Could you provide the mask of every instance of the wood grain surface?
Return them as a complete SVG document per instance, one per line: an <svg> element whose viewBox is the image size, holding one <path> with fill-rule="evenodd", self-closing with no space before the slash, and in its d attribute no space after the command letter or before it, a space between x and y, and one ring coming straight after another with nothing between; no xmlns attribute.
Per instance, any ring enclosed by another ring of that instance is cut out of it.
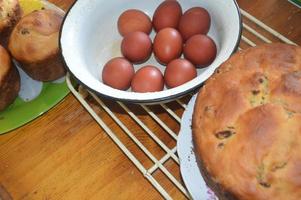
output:
<svg viewBox="0 0 301 200"><path fill-rule="evenodd" d="M130 161L111 140L73 96L69 94L65 99L47 113L30 123L5 135L0 135L0 180L1 190L8 194L14 199L68 199L72 200L83 199L162 199L160 195L135 167ZM301 10L284 0L238 0L239 6L298 44L301 45ZM151 140L144 138L142 129L114 102L105 101L121 120L128 124L139 139L159 158L165 152ZM136 155L141 157L141 162L148 168L153 163L135 147L128 138L123 135L121 130L103 110L97 107L96 103L91 100L91 104L106 123ZM164 141L168 141L167 146L171 148L177 145L175 141L162 134L162 129L153 121L138 106L128 105L130 109L135 111L141 120ZM157 105L150 108L177 133L181 126L176 122ZM172 186L160 172L153 175L161 181L174 199L184 199L183 194L176 190ZM174 167L174 161L170 160L164 165L181 181L178 169ZM74 0L51 0L66 11ZM180 116L183 112L182 108L175 104L171 103L167 105ZM188 97L181 100L187 103Z"/></svg>

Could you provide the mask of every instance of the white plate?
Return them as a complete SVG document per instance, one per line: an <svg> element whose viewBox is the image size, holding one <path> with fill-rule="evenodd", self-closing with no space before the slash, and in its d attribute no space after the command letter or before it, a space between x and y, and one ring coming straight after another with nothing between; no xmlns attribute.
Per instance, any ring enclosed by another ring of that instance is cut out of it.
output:
<svg viewBox="0 0 301 200"><path fill-rule="evenodd" d="M182 177L187 188L191 196L195 200L218 200L214 193L211 189L207 187L205 182L201 174L197 164L193 148L191 124L192 120L192 115L196 98L196 95L194 95L189 102L185 111L182 116L180 133L179 134L177 144L177 150L180 161L180 169Z"/></svg>
<svg viewBox="0 0 301 200"><path fill-rule="evenodd" d="M206 8L211 16L211 26L208 35L213 38L217 46L217 56L213 63L209 66L203 69L198 69L198 76L194 79L178 87L157 92L139 93L114 89L102 83L101 76L102 69L106 62L112 58L121 56L120 45L122 38L118 32L117 27L118 16L127 9L139 9L145 12L151 19L155 10L162 0L140 1L142 0L124 0L120 1L116 0L109 1L103 0L77 0L68 12L64 21L60 37L60 43L63 57L67 67L71 73L82 85L86 86L96 94L122 101L141 103L152 103L168 101L184 95L198 87L213 74L214 70L232 54L237 48L240 40L241 32L241 18L238 6L235 0L178 0L184 12L191 7L200 6ZM159 64L153 56L145 63L141 65L135 65L135 71L144 65L152 65L157 66L163 73L166 67ZM155 35L154 30L150 36L152 40Z"/></svg>

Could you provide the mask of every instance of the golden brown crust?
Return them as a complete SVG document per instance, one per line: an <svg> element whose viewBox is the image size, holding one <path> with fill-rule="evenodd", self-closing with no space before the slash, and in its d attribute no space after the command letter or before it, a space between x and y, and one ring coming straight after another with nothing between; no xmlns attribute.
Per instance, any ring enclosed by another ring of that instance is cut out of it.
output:
<svg viewBox="0 0 301 200"><path fill-rule="evenodd" d="M233 195L230 199L285 199L289 197L293 200L301 199L301 153L301 96L301 47L283 44L268 44L238 52L225 62L207 82L200 92L196 101L193 117L193 137L197 156L200 160L202 168L207 172L221 193Z"/></svg>
<svg viewBox="0 0 301 200"><path fill-rule="evenodd" d="M11 67L11 60L9 55L7 51L0 45L0 84L3 83L4 79L4 77L6 77L9 72L9 71Z"/></svg>
<svg viewBox="0 0 301 200"><path fill-rule="evenodd" d="M50 81L61 77L65 74L65 70L61 61L58 44L59 32L63 17L60 13L52 10L40 10L29 14L22 18L15 27L9 39L9 49L13 57L20 62L22 67L28 74L30 76L37 80L44 81Z"/></svg>
<svg viewBox="0 0 301 200"><path fill-rule="evenodd" d="M21 17L21 9L18 0L0 0L0 45L7 47L8 43L8 40L12 30L15 25L19 20Z"/></svg>
<svg viewBox="0 0 301 200"><path fill-rule="evenodd" d="M0 47L0 111L4 109L14 101L17 96L20 89L20 79L19 74L16 68L12 65L11 60L8 53L6 51L1 45Z"/></svg>

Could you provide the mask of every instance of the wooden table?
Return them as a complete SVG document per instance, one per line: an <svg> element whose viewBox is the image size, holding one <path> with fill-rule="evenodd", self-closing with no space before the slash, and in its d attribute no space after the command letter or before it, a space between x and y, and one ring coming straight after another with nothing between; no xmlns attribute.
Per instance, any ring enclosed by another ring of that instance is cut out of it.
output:
<svg viewBox="0 0 301 200"><path fill-rule="evenodd" d="M10 133L0 136L0 186L0 195L4 187L14 199L85 199L158 199L162 198L159 194L143 176L97 124L74 97L70 94L60 103L48 112L32 122ZM301 10L284 0L268 0L264 1L258 0L238 0L239 5L251 14L298 44L301 45ZM51 0L56 4L67 10L74 0ZM141 113L140 116L151 129L160 131L157 124L151 121ZM111 122L109 118L99 109L99 113L112 129L118 132L118 127ZM179 125L172 125L165 113L158 111L158 115L169 123L174 131L179 131ZM126 114L118 112L119 118L132 123ZM172 191L174 199L183 199L184 196ZM171 106L180 117L184 110ZM179 176L179 172L175 171L175 176ZM152 141L144 141L150 145ZM175 146L175 142L170 144Z"/></svg>

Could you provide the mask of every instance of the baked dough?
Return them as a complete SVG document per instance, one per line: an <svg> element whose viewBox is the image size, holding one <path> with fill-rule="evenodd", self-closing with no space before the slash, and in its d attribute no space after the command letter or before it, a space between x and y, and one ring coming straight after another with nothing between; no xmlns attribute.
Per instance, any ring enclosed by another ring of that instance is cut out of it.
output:
<svg viewBox="0 0 301 200"><path fill-rule="evenodd" d="M29 76L36 80L43 81L51 81L59 78L65 75L66 71L64 67L58 45L60 27L63 19L63 15L53 10L39 10L31 13L22 18L15 27L9 39L9 49L13 57L19 62L20 62L23 69Z"/></svg>
<svg viewBox="0 0 301 200"><path fill-rule="evenodd" d="M18 95L18 93L20 89L20 78L19 74L17 70L12 64L10 57L7 51L0 45L0 111L4 109L13 102Z"/></svg>
<svg viewBox="0 0 301 200"><path fill-rule="evenodd" d="M277 43L263 45L238 52L222 65L206 83L199 93L195 105L192 124L193 138L196 156L202 173L207 183L216 193L220 199L263 200L281 200L285 199L296 200L301 200L301 47Z"/></svg>
<svg viewBox="0 0 301 200"><path fill-rule="evenodd" d="M18 0L0 0L0 44L5 47L7 46L9 36L14 26L21 17L21 11L20 7L19 2Z"/></svg>

